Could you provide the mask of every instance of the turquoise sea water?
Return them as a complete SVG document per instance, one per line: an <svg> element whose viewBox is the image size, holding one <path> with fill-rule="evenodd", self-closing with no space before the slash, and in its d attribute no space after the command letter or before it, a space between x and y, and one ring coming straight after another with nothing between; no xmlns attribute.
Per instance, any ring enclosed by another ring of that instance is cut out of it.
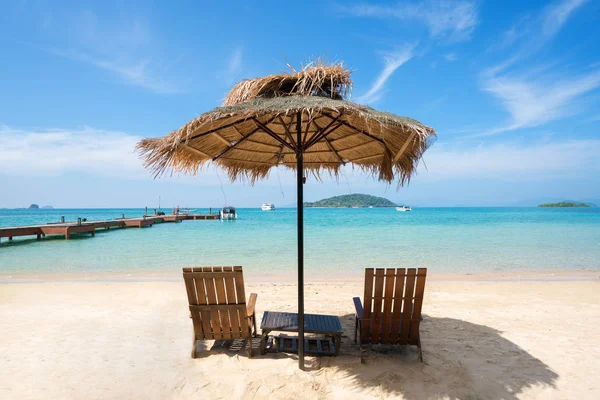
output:
<svg viewBox="0 0 600 400"><path fill-rule="evenodd" d="M439 273L534 270L600 269L600 208L558 209L518 208L417 208L405 213L387 209L306 209L305 214L305 254L307 275L337 274L347 270L357 274L365 267L427 267ZM38 241L34 239L16 239L10 243L4 238L0 244L0 273L37 272L61 273L65 272L144 271L177 271L183 266L208 265L243 265L246 270L268 274L277 273L288 274L296 269L296 209L278 209L272 212L265 212L258 209L238 209L239 219L235 221L191 221L158 224L150 228L99 230L93 239L89 234L76 235L69 241L57 236ZM143 215L143 209L76 209L72 210L0 210L0 227L45 223L59 220L62 215L70 222L82 217L92 220Z"/></svg>

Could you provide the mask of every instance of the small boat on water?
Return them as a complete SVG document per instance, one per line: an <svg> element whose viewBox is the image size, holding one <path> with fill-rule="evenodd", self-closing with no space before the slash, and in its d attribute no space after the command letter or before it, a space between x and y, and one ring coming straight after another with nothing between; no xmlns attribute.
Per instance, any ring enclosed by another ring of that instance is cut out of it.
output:
<svg viewBox="0 0 600 400"><path fill-rule="evenodd" d="M234 207L230 206L225 206L227 207L223 207L220 213L221 220L233 220L237 219L237 213Z"/></svg>
<svg viewBox="0 0 600 400"><path fill-rule="evenodd" d="M265 211L270 211L275 210L275 205L271 203L263 203L262 206L262 210Z"/></svg>
<svg viewBox="0 0 600 400"><path fill-rule="evenodd" d="M406 212L407 211L412 211L410 206L402 205L396 207L396 211Z"/></svg>

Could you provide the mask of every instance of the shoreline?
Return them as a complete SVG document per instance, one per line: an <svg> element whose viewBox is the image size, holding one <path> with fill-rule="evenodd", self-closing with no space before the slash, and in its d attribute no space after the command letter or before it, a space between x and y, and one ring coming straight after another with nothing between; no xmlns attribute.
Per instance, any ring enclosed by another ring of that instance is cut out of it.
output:
<svg viewBox="0 0 600 400"><path fill-rule="evenodd" d="M34 272L0 273L0 285L11 284L62 282L177 282L182 280L181 270L173 271L152 271L136 272L124 270L123 271L81 272ZM447 282L453 281L464 282L589 282L600 281L600 269L594 270L540 270L502 271L463 273L433 272L429 267L427 280ZM329 273L323 274L305 273L305 285L329 283L351 283L362 282L364 278L363 273L348 272L342 276ZM246 282L254 284L276 283L283 284L294 284L297 280L295 271L288 271L284 273L260 274L245 271L244 276Z"/></svg>

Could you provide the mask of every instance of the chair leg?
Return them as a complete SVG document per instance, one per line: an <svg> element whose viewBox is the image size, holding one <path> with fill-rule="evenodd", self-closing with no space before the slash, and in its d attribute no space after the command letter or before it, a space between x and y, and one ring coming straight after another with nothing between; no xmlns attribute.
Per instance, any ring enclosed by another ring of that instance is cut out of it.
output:
<svg viewBox="0 0 600 400"><path fill-rule="evenodd" d="M254 331L254 337L258 337L257 331L257 327L256 316L254 312L252 316L253 321Z"/></svg>
<svg viewBox="0 0 600 400"><path fill-rule="evenodd" d="M360 351L360 360L361 364L364 364L365 362L364 355L363 357L364 351L362 343L362 338L359 336L358 342Z"/></svg>
<svg viewBox="0 0 600 400"><path fill-rule="evenodd" d="M420 337L419 335L418 340L418 350L419 358L422 363L424 362L423 359L422 349Z"/></svg>
<svg viewBox="0 0 600 400"><path fill-rule="evenodd" d="M252 358L253 356L253 350L252 352L253 343L252 339L253 337L251 328L249 328L248 348L248 352L249 358Z"/></svg>
<svg viewBox="0 0 600 400"><path fill-rule="evenodd" d="M354 343L357 343L357 339L358 323L358 316L355 316L354 339Z"/></svg>
<svg viewBox="0 0 600 400"><path fill-rule="evenodd" d="M196 338L194 334L193 339L191 352L191 356L194 360L196 357Z"/></svg>

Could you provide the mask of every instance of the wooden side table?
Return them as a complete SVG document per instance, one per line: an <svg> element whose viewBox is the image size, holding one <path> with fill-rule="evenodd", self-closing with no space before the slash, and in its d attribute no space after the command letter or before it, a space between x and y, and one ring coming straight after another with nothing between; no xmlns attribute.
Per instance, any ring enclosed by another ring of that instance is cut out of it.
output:
<svg viewBox="0 0 600 400"><path fill-rule="evenodd" d="M304 332L313 334L320 335L322 337L309 338L305 338L305 344L304 348L306 354L323 355L339 355L341 337L343 330L339 318L331 315L304 314ZM288 332L298 332L298 314L296 313L265 311L261 323L261 329L262 333L260 346L261 354L265 354L267 351L274 352L280 351L297 353L297 338L283 335L277 336L272 336L268 335L273 331Z"/></svg>

